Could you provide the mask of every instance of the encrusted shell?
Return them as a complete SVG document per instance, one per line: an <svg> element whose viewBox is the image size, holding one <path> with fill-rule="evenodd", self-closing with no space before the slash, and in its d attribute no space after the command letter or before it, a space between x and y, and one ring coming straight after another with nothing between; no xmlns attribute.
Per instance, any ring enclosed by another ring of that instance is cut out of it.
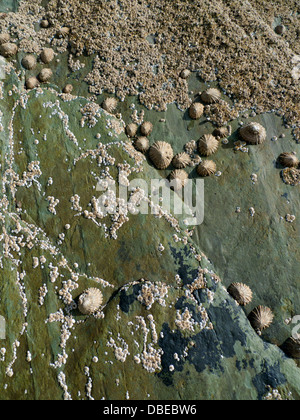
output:
<svg viewBox="0 0 300 420"><path fill-rule="evenodd" d="M198 102L196 102L192 104L189 109L189 114L190 118L194 119L195 120L199 119L203 114L204 110L204 106L200 103Z"/></svg>
<svg viewBox="0 0 300 420"><path fill-rule="evenodd" d="M279 156L278 160L281 165L285 167L296 167L299 165L299 161L295 154L291 153L283 153Z"/></svg>
<svg viewBox="0 0 300 420"><path fill-rule="evenodd" d="M157 141L157 142L153 144L150 148L150 150L149 154L150 158L156 167L156 168L161 169L166 169L170 164L173 158L173 151L172 147L169 143L162 141Z"/></svg>
<svg viewBox="0 0 300 420"><path fill-rule="evenodd" d="M153 129L153 124L150 122L147 121L143 122L143 123L140 128L142 135L147 137L148 136L150 135Z"/></svg>
<svg viewBox="0 0 300 420"><path fill-rule="evenodd" d="M137 150L143 153L145 153L149 148L149 142L148 138L144 136L140 136L135 140L134 145Z"/></svg>
<svg viewBox="0 0 300 420"><path fill-rule="evenodd" d="M197 167L197 173L201 176L203 177L213 175L216 171L216 163L211 160L203 160Z"/></svg>
<svg viewBox="0 0 300 420"><path fill-rule="evenodd" d="M257 307L250 313L248 318L252 326L256 331L260 332L267 328L272 324L274 317L274 316L270 308L260 305Z"/></svg>
<svg viewBox="0 0 300 420"><path fill-rule="evenodd" d="M172 165L177 169L183 169L191 163L191 158L185 151L174 156L173 160L172 161Z"/></svg>
<svg viewBox="0 0 300 420"><path fill-rule="evenodd" d="M0 54L5 57L11 57L17 54L18 50L18 46L17 45L13 43L8 42L0 45Z"/></svg>
<svg viewBox="0 0 300 420"><path fill-rule="evenodd" d="M186 79L189 78L190 74L191 74L190 70L186 69L185 69L181 71L180 76L182 79Z"/></svg>
<svg viewBox="0 0 300 420"><path fill-rule="evenodd" d="M218 138L223 139L221 138L225 138L231 135L231 126L227 125L229 126L225 126L217 128L213 131L213 135Z"/></svg>
<svg viewBox="0 0 300 420"><path fill-rule="evenodd" d="M209 156L216 152L219 146L219 142L218 141L213 135L210 134L206 134L201 137L199 141L198 146L199 153L205 156Z"/></svg>
<svg viewBox="0 0 300 420"><path fill-rule="evenodd" d="M244 306L250 303L252 300L253 295L251 290L250 287L242 283L232 283L228 288L228 293L236 300L239 305Z"/></svg>
<svg viewBox="0 0 300 420"><path fill-rule="evenodd" d="M295 186L300 184L300 169L294 168L285 168L282 172L282 177L284 182L289 185Z"/></svg>
<svg viewBox="0 0 300 420"><path fill-rule="evenodd" d="M293 336L289 338L285 341L281 347L281 348L285 353L287 356L296 359L300 359L300 336L298 333L297 336L293 337Z"/></svg>
<svg viewBox="0 0 300 420"><path fill-rule="evenodd" d="M27 79L26 80L25 84L27 89L33 89L39 85L39 82L37 78L35 77L30 77Z"/></svg>
<svg viewBox="0 0 300 420"><path fill-rule="evenodd" d="M53 74L52 70L49 68L45 68L43 69L42 69L38 76L38 78L40 81L41 82L48 82L51 78Z"/></svg>
<svg viewBox="0 0 300 420"><path fill-rule="evenodd" d="M22 65L25 69L30 70L34 69L36 66L37 62L35 56L31 55L27 55L23 57L22 61Z"/></svg>
<svg viewBox="0 0 300 420"><path fill-rule="evenodd" d="M7 43L10 41L10 35L7 33L3 33L1 34L0 35L0 45Z"/></svg>
<svg viewBox="0 0 300 420"><path fill-rule="evenodd" d="M43 62L43 63L48 64L54 59L54 53L53 49L49 48L44 48L40 55L40 57Z"/></svg>
<svg viewBox="0 0 300 420"><path fill-rule="evenodd" d="M73 90L73 86L72 84L68 84L64 87L63 92L63 93L68 94L70 94Z"/></svg>
<svg viewBox="0 0 300 420"><path fill-rule="evenodd" d="M260 124L256 122L251 122L240 128L239 133L242 139L247 142L251 144L260 144L264 142L266 138L266 131L264 127Z"/></svg>
<svg viewBox="0 0 300 420"><path fill-rule="evenodd" d="M88 315L92 314L97 311L100 307L103 301L103 296L100 290L96 288L90 288L86 290L85 290L83 294L79 297L78 306L79 311L83 314Z"/></svg>
<svg viewBox="0 0 300 420"><path fill-rule="evenodd" d="M219 101L221 97L221 93L218 89L214 88L210 88L201 93L201 99L204 103L208 104L212 104L217 102Z"/></svg>
<svg viewBox="0 0 300 420"><path fill-rule="evenodd" d="M131 137L135 137L136 133L137 135L138 126L136 124L132 123L127 125L125 130L127 135L127 136Z"/></svg>
<svg viewBox="0 0 300 420"><path fill-rule="evenodd" d="M108 112L112 114L116 109L118 104L118 102L116 98L112 97L107 97L102 104L102 108Z"/></svg>
<svg viewBox="0 0 300 420"><path fill-rule="evenodd" d="M173 187L175 191L181 190L183 186L184 187L186 183L188 178L188 173L181 169L177 169L173 171L172 171L169 176L169 179L172 183L172 189Z"/></svg>

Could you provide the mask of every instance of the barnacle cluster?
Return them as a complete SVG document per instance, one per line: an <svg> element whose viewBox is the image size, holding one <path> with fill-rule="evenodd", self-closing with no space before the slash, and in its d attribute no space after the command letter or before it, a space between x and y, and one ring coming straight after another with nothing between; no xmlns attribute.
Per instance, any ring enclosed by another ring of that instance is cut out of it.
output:
<svg viewBox="0 0 300 420"><path fill-rule="evenodd" d="M41 7L41 0L35 2L23 1L15 17L7 15L2 18L0 24L0 33L7 34L8 22L15 19L13 34L19 41L19 48L28 53L40 53L49 39L58 53L69 49L71 55L96 54L92 71L86 77L91 93L98 94L107 91L123 98L128 95L138 95L141 102L150 108L165 110L167 103L176 102L184 109L191 105L186 78L191 71L196 71L206 81L218 81L221 88L234 97L237 108L246 109L254 107L258 113L275 109L285 116L288 125L295 128L294 133L299 137L299 88L297 77L299 46L297 42L299 31L299 20L296 12L290 12L297 9L297 1L293 0L288 4L282 0L278 0L262 7L258 1L244 3L237 0L229 1L171 2L152 0L99 2L95 0L49 1L45 8ZM283 30L273 29L274 16L280 16ZM34 24L36 16L40 16L40 30L36 32ZM18 25L21 19L26 26ZM5 38L6 43L12 42L9 38ZM258 17L256 6L261 11ZM14 40L14 48L18 45ZM218 94L214 99L219 100ZM178 68L185 71L178 72Z"/></svg>

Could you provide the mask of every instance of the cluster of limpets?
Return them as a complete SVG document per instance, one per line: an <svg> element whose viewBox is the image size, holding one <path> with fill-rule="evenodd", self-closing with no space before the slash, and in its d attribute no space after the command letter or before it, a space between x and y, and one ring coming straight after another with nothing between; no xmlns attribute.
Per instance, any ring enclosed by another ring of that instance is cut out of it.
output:
<svg viewBox="0 0 300 420"><path fill-rule="evenodd" d="M249 314L248 318L252 326L257 333L261 335L262 331L270 326L273 322L274 316L270 308L260 305L259 305ZM253 296L252 290L245 284L236 282L231 284L228 288L227 291L235 300L240 306L245 306L251 303Z"/></svg>
<svg viewBox="0 0 300 420"><path fill-rule="evenodd" d="M21 59L21 64L24 69L28 71L32 71L36 68L38 61L43 64L46 65L50 64L53 60L55 56L54 50L51 48L44 48L39 55L39 57L33 54L27 54ZM53 75L51 68L45 67L35 76L30 76L26 77L25 81L25 85L27 89L33 89L40 85L40 83L46 83L50 81ZM9 33L2 33L0 36L0 53L3 57L8 58L14 57L19 51L17 44L11 41ZM72 85L68 84L63 91L65 93L71 93L73 89ZM47 27L41 25L43 27Z"/></svg>
<svg viewBox="0 0 300 420"><path fill-rule="evenodd" d="M248 316L250 323L253 328L259 336L261 335L263 330L267 329L272 323L274 319L274 314L270 308L262 305L259 305L253 309ZM249 286L243 283L235 282L230 285L227 290L230 295L234 298L238 305L245 306L251 303L253 298L253 293ZM289 337L280 347L288 357L296 359L300 359L300 334Z"/></svg>
<svg viewBox="0 0 300 420"><path fill-rule="evenodd" d="M282 169L281 175L284 182L289 185L294 186L299 185L300 183L300 162L298 158L295 153L291 152L285 152L280 154L278 158L278 163L285 169Z"/></svg>
<svg viewBox="0 0 300 420"><path fill-rule="evenodd" d="M133 139L134 146L139 152L144 153L148 151L150 146L148 137L152 132L153 128L153 124L149 121L145 121L139 126L134 123L130 123L125 127L125 131L128 137ZM161 158L162 162L158 162L157 165L158 169L165 169L169 164L165 167L165 162L166 156L162 150L162 154ZM164 144L168 145L168 143L162 142L157 142Z"/></svg>

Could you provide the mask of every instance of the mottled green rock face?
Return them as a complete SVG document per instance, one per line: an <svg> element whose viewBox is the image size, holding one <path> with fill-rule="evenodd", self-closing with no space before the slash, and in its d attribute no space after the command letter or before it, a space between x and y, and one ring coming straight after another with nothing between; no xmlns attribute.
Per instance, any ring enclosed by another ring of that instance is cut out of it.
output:
<svg viewBox="0 0 300 420"><path fill-rule="evenodd" d="M175 154L183 151L185 144L215 130L208 112L196 122L172 103L164 113L145 110L133 96L118 104L115 115L108 114L100 106L106 94L91 103L87 98L87 86L82 80L91 68L91 58L80 58L86 67L67 73L67 55L62 55L48 66L54 71L52 83L30 91L24 91L25 70L19 66L24 54L20 52L16 58L16 68L21 70L18 75L13 69L2 76L0 101L0 155L1 169L0 219L0 399L115 399L169 400L295 398L300 398L300 372L294 360L288 359L278 347L291 335L294 325L289 321L300 312L299 292L299 250L299 186L286 185L281 178L282 167L276 162L280 153L294 151L300 157L300 147L275 113L254 115L249 111L230 123L232 133L212 157L217 166L217 174L205 179L204 222L194 227L185 225L187 214L176 215L165 212L164 202L159 205L159 215L150 214L154 196L140 196L141 191L128 191L127 197L146 205L149 214L121 214L119 201L108 195L103 203L116 206L112 214L104 215L97 211L96 200L106 194L101 189L107 179L116 180L118 187L134 180L143 180L148 186L152 179L165 179L172 169L157 171L147 155L136 153L123 128L142 112L144 121L151 121L154 127L149 139L151 144L158 140L169 142ZM257 121L265 127L268 136L262 145L237 145L239 125ZM272 309L275 317L271 327L258 336L247 319L249 312L260 304ZM77 306L79 297L87 288L98 288L103 294L102 307L92 315L82 315ZM245 309L238 306L225 289L233 282L243 282L252 288L253 300ZM198 92L208 87L193 74L189 80L189 91ZM72 83L74 97L60 94L66 83ZM194 183L199 179L195 166L185 168ZM43 65L38 63L37 69L25 75L36 75ZM231 100L222 93L222 99L232 106Z"/></svg>

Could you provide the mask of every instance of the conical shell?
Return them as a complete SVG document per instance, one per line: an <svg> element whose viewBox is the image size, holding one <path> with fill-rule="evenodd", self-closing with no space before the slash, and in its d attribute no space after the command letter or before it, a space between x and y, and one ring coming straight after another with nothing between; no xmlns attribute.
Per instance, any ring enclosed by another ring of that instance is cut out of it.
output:
<svg viewBox="0 0 300 420"><path fill-rule="evenodd" d="M40 82L42 82L44 83L49 81L53 75L53 73L51 69L49 68L45 68L43 69L42 69L38 76L38 80L39 78Z"/></svg>
<svg viewBox="0 0 300 420"><path fill-rule="evenodd" d="M149 148L149 141L147 137L143 136L142 136L140 137L139 137L135 140L134 145L137 150L143 153L145 153Z"/></svg>
<svg viewBox="0 0 300 420"><path fill-rule="evenodd" d="M279 35L282 35L286 30L285 26L281 24L279 26L278 24L275 28L275 32Z"/></svg>
<svg viewBox="0 0 300 420"><path fill-rule="evenodd" d="M213 135L218 138L223 139L221 138L225 138L231 135L231 127L229 126L222 126L224 127L217 128L214 130Z"/></svg>
<svg viewBox="0 0 300 420"><path fill-rule="evenodd" d="M127 135L127 136L131 137L135 137L136 133L137 135L138 126L136 124L132 123L127 125L125 130Z"/></svg>
<svg viewBox="0 0 300 420"><path fill-rule="evenodd" d="M185 69L181 71L180 76L182 79L188 79L191 73L190 70L186 69Z"/></svg>
<svg viewBox="0 0 300 420"><path fill-rule="evenodd" d="M229 286L228 291L228 293L236 300L239 305L244 306L248 304L252 301L252 292L250 288L246 285L242 283L233 283Z"/></svg>
<svg viewBox="0 0 300 420"><path fill-rule="evenodd" d="M39 85L39 82L37 78L35 77L30 77L27 79L26 80L25 84L27 89L33 89Z"/></svg>
<svg viewBox="0 0 300 420"><path fill-rule="evenodd" d="M0 45L7 43L10 41L10 35L7 33L1 33L0 36Z"/></svg>
<svg viewBox="0 0 300 420"><path fill-rule="evenodd" d="M0 54L6 58L11 57L17 54L18 50L18 46L17 45L13 43L8 42L1 45L0 46Z"/></svg>
<svg viewBox="0 0 300 420"><path fill-rule="evenodd" d="M78 306L79 311L83 314L88 315L92 314L97 311L100 307L103 301L103 296L100 290L96 288L89 288L79 297Z"/></svg>
<svg viewBox="0 0 300 420"><path fill-rule="evenodd" d="M197 173L201 176L203 177L213 175L216 171L216 163L210 160L204 160L206 161L202 161L197 167Z"/></svg>
<svg viewBox="0 0 300 420"><path fill-rule="evenodd" d="M44 19L40 22L40 26L43 28L48 28L49 26L50 25L48 20L46 19Z"/></svg>
<svg viewBox="0 0 300 420"><path fill-rule="evenodd" d="M297 157L292 153L283 153L279 156L278 160L281 165L285 167L296 167L299 165L299 161Z"/></svg>
<svg viewBox="0 0 300 420"><path fill-rule="evenodd" d="M149 154L150 158L156 167L156 168L161 169L166 169L170 164L173 158L173 150L170 144L166 142L162 141L157 141L157 142L153 144L150 148L150 150Z"/></svg>
<svg viewBox="0 0 300 420"><path fill-rule="evenodd" d="M36 66L37 62L35 56L31 55L26 55L22 60L22 65L25 69L30 70L34 69Z"/></svg>
<svg viewBox="0 0 300 420"><path fill-rule="evenodd" d="M254 309L249 315L249 320L252 326L255 330L260 332L261 331L267 328L272 324L274 317L274 316L270 308L263 306L260 305Z"/></svg>
<svg viewBox="0 0 300 420"><path fill-rule="evenodd" d="M266 138L266 131L264 127L260 124L256 122L251 122L240 128L239 133L242 139L247 142L251 144L260 144L264 142Z"/></svg>
<svg viewBox="0 0 300 420"><path fill-rule="evenodd" d="M214 88L210 88L201 93L201 100L206 104L211 104L215 103L219 101L221 97L221 93L218 89Z"/></svg>
<svg viewBox="0 0 300 420"><path fill-rule="evenodd" d="M118 104L118 102L116 98L112 97L107 97L102 104L102 108L108 112L112 114L116 109Z"/></svg>
<svg viewBox="0 0 300 420"><path fill-rule="evenodd" d="M140 128L142 135L147 137L148 136L150 135L153 129L153 124L150 122L147 121L143 122L143 123Z"/></svg>
<svg viewBox="0 0 300 420"><path fill-rule="evenodd" d="M169 178L170 182L172 182L172 187L173 187L175 191L181 190L185 185L187 181L188 177L188 175L184 170L180 169L176 169L170 173Z"/></svg>
<svg viewBox="0 0 300 420"><path fill-rule="evenodd" d="M189 109L189 114L190 118L191 118L195 120L200 119L203 114L204 110L204 106L200 103L196 102L192 104Z"/></svg>
<svg viewBox="0 0 300 420"><path fill-rule="evenodd" d="M72 84L68 84L64 87L63 92L63 93L68 94L70 94L73 90L73 86Z"/></svg>
<svg viewBox="0 0 300 420"><path fill-rule="evenodd" d="M185 152L183 152L178 154L173 158L172 163L172 165L177 169L183 169L191 163L191 159L189 155Z"/></svg>
<svg viewBox="0 0 300 420"><path fill-rule="evenodd" d="M207 135L203 135L199 141L198 146L199 153L203 155L204 156L209 156L216 152L219 146L219 142L218 141L214 136L210 134L205 134Z"/></svg>
<svg viewBox="0 0 300 420"><path fill-rule="evenodd" d="M53 49L49 48L44 48L40 55L40 57L43 62L43 63L48 64L54 59L54 53Z"/></svg>
<svg viewBox="0 0 300 420"><path fill-rule="evenodd" d="M291 337L286 340L281 347L281 348L285 353L287 356L296 359L300 359L300 336L298 333L296 337Z"/></svg>

